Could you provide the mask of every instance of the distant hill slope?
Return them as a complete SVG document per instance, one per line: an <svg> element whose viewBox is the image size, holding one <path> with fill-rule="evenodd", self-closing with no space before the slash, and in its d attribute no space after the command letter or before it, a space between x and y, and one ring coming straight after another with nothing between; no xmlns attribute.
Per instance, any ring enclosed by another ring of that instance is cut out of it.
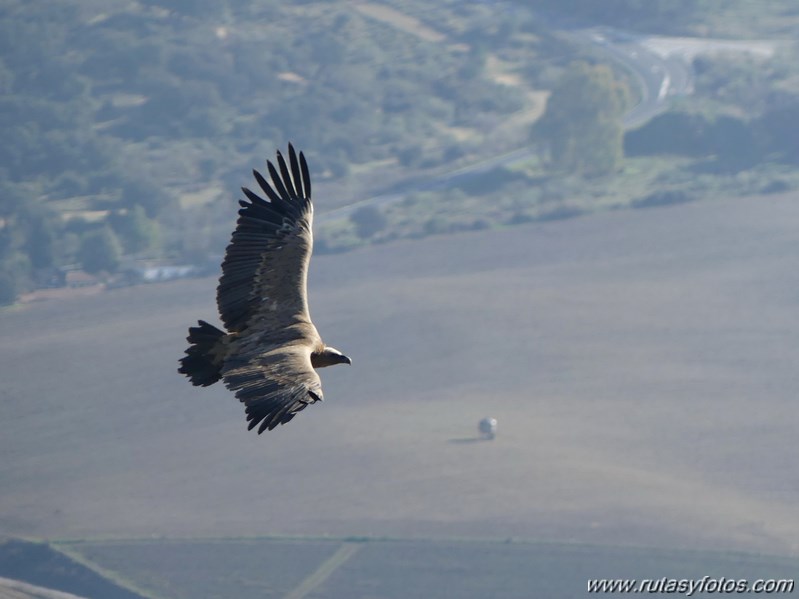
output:
<svg viewBox="0 0 799 599"><path fill-rule="evenodd" d="M179 2L100 3L56 0L46 8L19 0L11 0L0 11L0 81L5 135L1 141L0 219L18 195L57 201L57 209L78 215L137 204L145 206L150 217L172 206L177 193L187 193L186 202L224 180L226 190L238 187L237 175L248 171L254 157L264 157L291 140L310 153L318 181L365 174L380 166L396 171L396 157L408 155L407 167L453 161L464 153L479 151L476 142L466 146L451 131L474 129L475 141L495 128L495 122L525 106L525 91L496 82L497 73L485 67L490 53L521 54L529 61L548 46L518 30L499 35L494 29L511 18L487 14L472 6L437 8L425 30L437 29L432 39L420 39L413 31L392 26L392 14L421 24L392 8L382 20L373 17L381 6L343 2L310 2L297 5L254 2L185 3ZM530 14L513 17L529 28Z"/></svg>
<svg viewBox="0 0 799 599"><path fill-rule="evenodd" d="M45 543L35 543L14 539L8 539L0 543L0 599L144 599L140 596L101 576L94 571L68 557Z"/></svg>
<svg viewBox="0 0 799 599"><path fill-rule="evenodd" d="M0 578L0 599L86 599L88 598L68 593L52 590L7 578Z"/></svg>

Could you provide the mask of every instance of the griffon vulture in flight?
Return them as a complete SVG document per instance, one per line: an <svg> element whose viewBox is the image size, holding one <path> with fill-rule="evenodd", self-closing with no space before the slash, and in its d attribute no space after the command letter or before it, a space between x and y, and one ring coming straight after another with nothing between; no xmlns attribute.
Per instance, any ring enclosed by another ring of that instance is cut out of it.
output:
<svg viewBox="0 0 799 599"><path fill-rule="evenodd" d="M249 201L240 201L239 219L222 264L222 273L217 290L217 306L227 333L201 320L199 326L189 328L189 347L178 371L188 377L194 386L208 386L221 379L245 406L249 429L259 426L258 433L288 422L308 405L323 399L320 377L315 369L342 363L351 364L351 360L336 349L325 345L310 318L307 297L307 273L313 245L312 226L313 212L309 171L304 155L288 145L289 162L277 151L278 170L271 162L266 161L272 185L257 171L252 171L268 202L245 187L241 189Z"/></svg>

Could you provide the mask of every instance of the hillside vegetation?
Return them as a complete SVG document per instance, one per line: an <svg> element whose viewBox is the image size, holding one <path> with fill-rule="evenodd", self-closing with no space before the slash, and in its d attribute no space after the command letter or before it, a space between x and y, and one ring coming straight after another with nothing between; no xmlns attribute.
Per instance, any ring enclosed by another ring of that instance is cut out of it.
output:
<svg viewBox="0 0 799 599"><path fill-rule="evenodd" d="M490 135L500 121L530 105L531 99L513 82L502 81L500 54L507 45L506 32L524 25L524 20L499 17L479 7L444 6L429 24L380 4L323 3L142 1L137 3L61 0L45 5L11 0L0 10L0 84L4 134L0 146L0 286L2 301L46 278L48 268L83 262L79 257L99 252L186 259L220 251L228 232L215 228L221 214L230 214L229 196L245 181L247 170L290 140L308 152L317 183L339 182L326 197L327 208L346 200L348 190L384 185L411 172L510 147L519 140ZM534 60L543 45L538 37L519 34L514 51Z"/></svg>
<svg viewBox="0 0 799 599"><path fill-rule="evenodd" d="M602 57L572 46L553 28L551 17L568 11L573 18L642 30L656 22L672 23L674 31L689 32L719 21L711 0L683 0L678 3L594 2L542 3L541 14L521 3L437 2L226 2L57 0L47 4L10 0L0 8L0 222L0 304L12 303L24 291L61 282L64 269L77 267L105 278L146 258L215 265L230 233L237 187L250 184L248 171L290 140L309 154L320 213L410 181L420 181L528 144L540 149L539 158L446 188L417 191L387 210L370 207L351 219L320 228L318 250L330 252L393 239L567 217L603 208L691 199L729 190L752 192L790 189L795 179L771 164L795 164L796 152L790 126L796 113L798 72L795 49L788 47L766 68L756 62L735 66L711 59L697 65L697 103L677 110L700 111L712 125L697 133L694 121L677 131L683 141L695 134L713 138L690 146L687 158L664 142L657 122L623 146L620 117L639 92L628 72L596 64ZM783 16L783 30L799 18L787 4L775 1L762 11ZM746 14L745 3L733 2L723 14ZM773 21L759 19L757 34L775 30Z"/></svg>

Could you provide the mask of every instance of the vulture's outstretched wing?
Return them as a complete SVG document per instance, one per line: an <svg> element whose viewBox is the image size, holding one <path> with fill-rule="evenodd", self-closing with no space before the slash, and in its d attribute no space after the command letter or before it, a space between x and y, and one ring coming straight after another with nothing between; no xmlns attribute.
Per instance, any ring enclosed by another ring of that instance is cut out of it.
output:
<svg viewBox="0 0 799 599"><path fill-rule="evenodd" d="M244 362L242 366L231 368L224 373L225 385L235 392L240 401L245 404L249 431L260 423L258 433L272 429L291 420L295 414L310 404L323 399L320 378L311 365L310 348L299 345L292 345L279 348L267 353L238 357Z"/></svg>
<svg viewBox="0 0 799 599"><path fill-rule="evenodd" d="M279 330L298 322L310 322L307 300L307 271L313 244L311 190L309 171L304 155L300 152L299 159L293 147L289 144L289 164L277 153L278 170L269 160L267 166L272 182L272 187L259 172L253 171L257 182L270 201L265 200L246 188L241 189L250 202L240 201L241 208L237 225L226 251L222 267L223 273L217 289L217 302L221 317L228 331L241 332L257 319L262 332Z"/></svg>

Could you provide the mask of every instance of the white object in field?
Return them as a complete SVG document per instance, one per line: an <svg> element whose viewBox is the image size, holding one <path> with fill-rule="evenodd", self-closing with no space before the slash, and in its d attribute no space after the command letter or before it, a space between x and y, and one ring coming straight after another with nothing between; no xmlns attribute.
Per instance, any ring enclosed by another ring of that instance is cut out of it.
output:
<svg viewBox="0 0 799 599"><path fill-rule="evenodd" d="M479 422L478 429L482 436L486 439L494 439L496 435L497 425L497 420L494 418L484 418Z"/></svg>

